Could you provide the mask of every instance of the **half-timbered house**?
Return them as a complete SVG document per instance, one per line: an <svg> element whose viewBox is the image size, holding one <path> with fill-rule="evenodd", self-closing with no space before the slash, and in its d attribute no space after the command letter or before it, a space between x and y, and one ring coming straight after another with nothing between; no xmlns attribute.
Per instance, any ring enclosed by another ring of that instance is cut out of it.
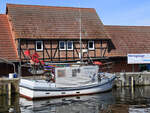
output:
<svg viewBox="0 0 150 113"><path fill-rule="evenodd" d="M56 62L75 62L81 60L81 58L85 61L94 60L98 61L103 60L107 58L113 62L113 65L111 71L114 72L119 72L124 71L128 72L135 71L140 71L140 64L132 65L127 64L127 54L135 53L137 54L146 53L150 53L150 49L149 47L150 43L149 39L150 27L148 26L121 26L103 25L103 24L96 12L94 8L86 8L64 7L45 6L25 5L7 4L6 10L6 14L0 15L0 58L4 58L10 61L15 63L17 68L17 64L24 64L28 62L28 58L25 56L24 51L29 50L31 54L35 53L35 52L39 54L41 60L51 63ZM0 72L6 74L5 72L9 73L14 71L9 65L5 65L2 62L0 65L2 70ZM25 69L22 68L23 73L26 75L27 70L23 71ZM4 66L6 67L7 70L4 70Z"/></svg>
<svg viewBox="0 0 150 113"><path fill-rule="evenodd" d="M40 6L30 5L21 5L7 4L7 9L6 13L8 16L9 21L12 27L12 31L15 38L15 43L17 46L18 55L22 62L26 62L26 58L24 54L24 50L30 50L31 53L37 52L40 56L40 59L46 62L67 62L74 61L72 62L78 61L82 57L83 60L88 60L89 58L95 60L99 60L104 58L108 53L111 48L111 41L105 31L103 24L97 14L94 8L85 8L63 7Z"/></svg>

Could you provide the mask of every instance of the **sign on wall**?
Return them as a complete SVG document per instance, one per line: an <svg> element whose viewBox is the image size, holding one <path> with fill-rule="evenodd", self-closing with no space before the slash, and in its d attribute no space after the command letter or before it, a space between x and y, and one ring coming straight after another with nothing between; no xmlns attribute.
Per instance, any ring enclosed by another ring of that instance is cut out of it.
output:
<svg viewBox="0 0 150 113"><path fill-rule="evenodd" d="M128 54L127 59L128 57L128 64L150 64L150 54Z"/></svg>

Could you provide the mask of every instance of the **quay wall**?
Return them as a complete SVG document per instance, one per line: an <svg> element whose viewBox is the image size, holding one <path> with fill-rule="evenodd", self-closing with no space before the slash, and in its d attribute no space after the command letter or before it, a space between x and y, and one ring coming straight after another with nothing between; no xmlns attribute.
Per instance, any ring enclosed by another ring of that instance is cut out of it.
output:
<svg viewBox="0 0 150 113"><path fill-rule="evenodd" d="M150 85L150 72L124 72L120 73L116 73L117 79L116 77L115 85L118 87L134 86L143 86Z"/></svg>

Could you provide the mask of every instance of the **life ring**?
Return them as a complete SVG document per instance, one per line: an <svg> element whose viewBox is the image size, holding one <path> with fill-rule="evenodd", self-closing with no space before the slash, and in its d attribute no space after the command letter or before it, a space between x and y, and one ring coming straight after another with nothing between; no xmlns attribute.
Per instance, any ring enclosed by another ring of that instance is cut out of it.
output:
<svg viewBox="0 0 150 113"><path fill-rule="evenodd" d="M102 62L98 61L94 61L93 64L101 66L102 64Z"/></svg>

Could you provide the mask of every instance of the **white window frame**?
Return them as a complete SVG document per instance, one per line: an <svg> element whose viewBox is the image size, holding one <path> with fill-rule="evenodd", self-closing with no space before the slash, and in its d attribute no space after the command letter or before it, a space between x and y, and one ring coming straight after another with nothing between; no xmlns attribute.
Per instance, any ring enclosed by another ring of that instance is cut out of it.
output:
<svg viewBox="0 0 150 113"><path fill-rule="evenodd" d="M59 50L66 50L66 42L64 41L59 41ZM64 49L61 49L60 47L60 43L63 42L64 44Z"/></svg>
<svg viewBox="0 0 150 113"><path fill-rule="evenodd" d="M94 50L95 49L95 45L94 41L89 41L88 42L88 49L90 50ZM91 42L93 43L93 48L90 48L89 46Z"/></svg>
<svg viewBox="0 0 150 113"><path fill-rule="evenodd" d="M36 51L43 51L43 41L36 41ZM37 46L38 43L41 43L41 49L38 49Z"/></svg>
<svg viewBox="0 0 150 113"><path fill-rule="evenodd" d="M73 50L73 45L73 41L67 41L67 50ZM69 42L71 42L72 44L72 45L71 49L68 48Z"/></svg>

